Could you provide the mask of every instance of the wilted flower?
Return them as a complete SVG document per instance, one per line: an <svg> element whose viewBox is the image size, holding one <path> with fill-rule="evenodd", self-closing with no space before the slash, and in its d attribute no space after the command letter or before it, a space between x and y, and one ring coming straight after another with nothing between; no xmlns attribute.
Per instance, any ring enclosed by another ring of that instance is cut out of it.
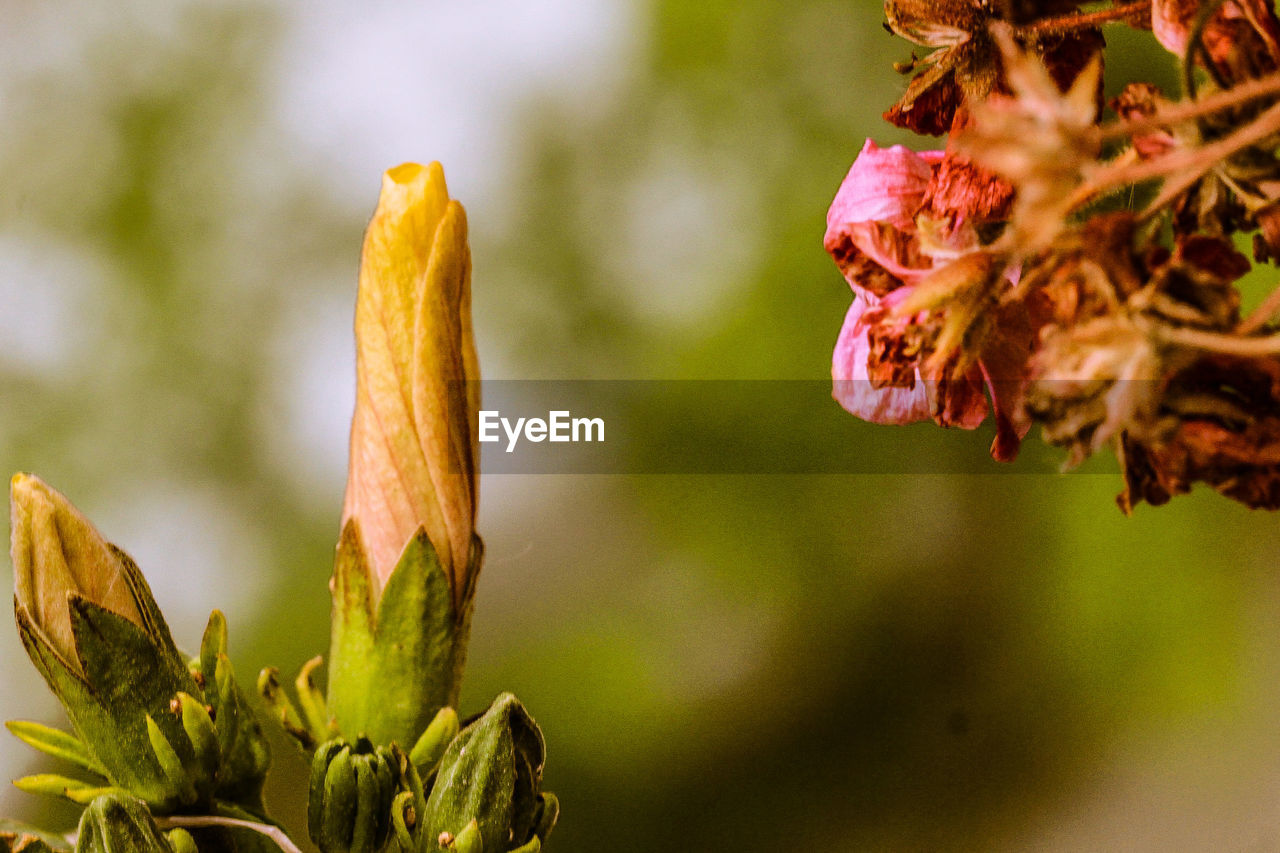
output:
<svg viewBox="0 0 1280 853"><path fill-rule="evenodd" d="M919 210L943 159L941 151L918 155L900 146L881 150L869 139L831 204L824 242L855 294L833 353L833 394L846 410L876 423L906 423L932 418L942 425L974 429L984 421L989 410L983 384L991 390L1000 436L992 452L1000 459L1016 454L1018 437L1007 411L1004 376L994 377L982 360L997 353L1002 372L1011 349L1008 325L1016 313L997 309L998 294L1011 283L1000 257L982 251L974 222L963 219L937 220Z"/></svg>
<svg viewBox="0 0 1280 853"><path fill-rule="evenodd" d="M1259 76L1280 67L1280 26L1272 4L1261 0L1227 0L1220 2L1204 24L1200 39L1215 74L1229 83ZM1164 47L1181 58L1188 54L1192 35L1207 5L1199 0L1153 0L1151 11L1152 28L1157 38ZM1201 59L1198 51L1191 59Z"/></svg>
<svg viewBox="0 0 1280 853"><path fill-rule="evenodd" d="M441 166L405 164L385 172L379 202L365 236L356 309L357 399L351 433L351 459L342 521L355 520L371 566L380 584L386 584L406 545L419 528L424 528L459 600L467 584L477 495L476 446L473 432L478 406L478 367L470 314L470 260L465 212L458 202L449 199Z"/></svg>
<svg viewBox="0 0 1280 853"><path fill-rule="evenodd" d="M1102 147L1095 123L1098 112L1102 65L1100 57L1094 57L1063 92L1042 60L1018 48L1008 28L997 28L992 32L1003 54L1003 64L1012 96L998 96L973 106L973 121L956 140L962 151L1006 179L1018 190L1011 216L1012 239L1017 249L1028 254L1043 250L1066 225L1069 212L1079 201L1074 195L1094 165Z"/></svg>

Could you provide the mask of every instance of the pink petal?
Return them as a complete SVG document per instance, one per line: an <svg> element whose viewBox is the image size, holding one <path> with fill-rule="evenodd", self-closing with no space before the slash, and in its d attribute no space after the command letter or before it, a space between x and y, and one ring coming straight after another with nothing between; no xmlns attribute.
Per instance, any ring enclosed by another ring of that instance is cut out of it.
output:
<svg viewBox="0 0 1280 853"><path fill-rule="evenodd" d="M848 224L860 222L883 222L902 230L914 230L913 220L932 175L932 167L923 157L899 144L882 150L869 138L849 171L829 209L827 218L828 234Z"/></svg>
<svg viewBox="0 0 1280 853"><path fill-rule="evenodd" d="M869 138L848 173L828 211L824 247L832 256L855 292L868 291L883 293L886 289L883 281L873 281L875 270L867 267L868 260L901 281L913 282L928 274L932 265L919 256L914 219L933 173L932 162L937 162L943 152L927 152L922 156L902 146L881 149Z"/></svg>
<svg viewBox="0 0 1280 853"><path fill-rule="evenodd" d="M863 313L879 303L871 294L857 294L847 314L833 353L832 371L833 383L833 396L840 405L852 414L869 422L881 424L905 424L930 419L932 412L928 394L917 369L914 388L889 387L873 388L866 368L869 355L868 326L862 322Z"/></svg>

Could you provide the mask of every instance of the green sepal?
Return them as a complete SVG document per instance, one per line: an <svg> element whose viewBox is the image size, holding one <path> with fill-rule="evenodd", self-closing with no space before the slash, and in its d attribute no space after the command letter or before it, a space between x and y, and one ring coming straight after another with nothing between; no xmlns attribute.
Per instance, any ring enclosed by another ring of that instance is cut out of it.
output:
<svg viewBox="0 0 1280 853"><path fill-rule="evenodd" d="M65 760L93 773L104 777L108 775L106 768L95 758L84 743L72 734L37 723L28 721L9 721L4 724L12 734L30 746L51 756Z"/></svg>
<svg viewBox="0 0 1280 853"><path fill-rule="evenodd" d="M60 836L47 832L20 822L8 819L0 819L0 853L72 853L72 845Z"/></svg>
<svg viewBox="0 0 1280 853"><path fill-rule="evenodd" d="M270 750L258 717L235 678L227 650L227 628L224 615L215 609L211 614L202 639L199 661L199 667L204 683L204 697L211 709L217 740L220 766L215 794L218 799L236 804L258 815L263 814L262 792L270 762Z"/></svg>
<svg viewBox="0 0 1280 853"><path fill-rule="evenodd" d="M82 814L79 826L76 853L173 853L173 849L142 800L125 795L112 794L98 797L91 802Z"/></svg>
<svg viewBox="0 0 1280 853"><path fill-rule="evenodd" d="M413 829L417 826L418 816L414 808L414 794L409 791L401 791L394 799L391 811L393 834L399 853L413 853L416 849L416 843L414 839Z"/></svg>
<svg viewBox="0 0 1280 853"><path fill-rule="evenodd" d="M153 755L172 787L177 790L180 802L184 805L194 804L199 797L193 778L196 763L194 751L189 759L179 754L178 750L170 741L160 726L150 715L145 715L147 732ZM185 745L190 747L188 740ZM185 744L178 743L179 747Z"/></svg>
<svg viewBox="0 0 1280 853"><path fill-rule="evenodd" d="M220 770L220 749L216 730L209 712L202 702L189 694L180 692L177 696L183 729L192 745L196 759L204 775L212 780Z"/></svg>
<svg viewBox="0 0 1280 853"><path fill-rule="evenodd" d="M460 725L457 713L452 707L445 707L439 711L410 751L409 756L419 773L425 776L432 772L444 754L449 744L458 733Z"/></svg>
<svg viewBox="0 0 1280 853"><path fill-rule="evenodd" d="M424 529L408 541L377 602L374 597L375 583L362 546L356 521L349 520L342 531L335 561L328 701L328 711L344 734L364 734L380 745L412 745L442 707L456 706L471 619L472 599L469 588L461 593L457 607L448 578ZM466 577L474 577L484 549L478 537L473 537L471 564Z"/></svg>
<svg viewBox="0 0 1280 853"><path fill-rule="evenodd" d="M534 834L540 809L539 797L545 753L545 744L540 729L513 694L506 693L499 696L484 714L465 728L453 741L443 758L427 804L425 839L428 850L446 849L439 845L438 838L443 833L456 835L474 818L477 822L486 850L501 851L527 843Z"/></svg>
<svg viewBox="0 0 1280 853"><path fill-rule="evenodd" d="M529 842L509 852L511 853L540 853L542 844L538 836L535 835Z"/></svg>
<svg viewBox="0 0 1280 853"><path fill-rule="evenodd" d="M320 745L313 754L310 772L308 803L308 835L313 841L320 838L325 807L325 779L330 763L337 754L348 747L342 740L334 739Z"/></svg>
<svg viewBox="0 0 1280 853"><path fill-rule="evenodd" d="M130 621L73 594L68 596L70 619L83 675L57 654L34 625L24 607L14 606L19 632L30 657L63 704L79 737L106 771L113 785L130 790L161 810L182 803L183 786L175 784L153 758L145 719L149 714L159 721L169 742L180 741L179 751L187 761L194 757L178 720L169 712L171 700L179 691L198 692L196 682L169 642L163 642Z"/></svg>
<svg viewBox="0 0 1280 853"><path fill-rule="evenodd" d="M295 682L302 719L318 744L337 734L329 719L325 695L316 685L313 676L314 672L322 664L323 658L316 656L306 662L301 668Z"/></svg>
<svg viewBox="0 0 1280 853"><path fill-rule="evenodd" d="M123 790L107 786L97 785L57 774L32 774L13 781L14 786L26 793L62 798L84 805L103 793Z"/></svg>
<svg viewBox="0 0 1280 853"><path fill-rule="evenodd" d="M329 763L323 784L324 806L321 817L321 831L318 838L313 839L323 853L333 853L347 850L351 842L358 805L356 776L350 748L346 747L337 753Z"/></svg>
<svg viewBox="0 0 1280 853"><path fill-rule="evenodd" d="M535 837L544 843L558 820L560 812L560 805L557 796L550 792L542 792L538 799L538 807L535 813L534 826Z"/></svg>

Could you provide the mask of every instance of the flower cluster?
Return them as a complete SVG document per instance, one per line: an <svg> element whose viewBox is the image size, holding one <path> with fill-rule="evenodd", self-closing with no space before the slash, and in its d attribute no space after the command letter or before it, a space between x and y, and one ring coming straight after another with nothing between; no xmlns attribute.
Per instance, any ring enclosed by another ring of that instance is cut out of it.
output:
<svg viewBox="0 0 1280 853"><path fill-rule="evenodd" d="M1243 316L1239 279L1280 256L1280 27L1273 7L1258 0L1140 0L1082 13L1074 2L885 0L889 29L932 52L898 68L912 76L905 93L884 115L892 124L924 134L946 136L945 148L917 153L899 145L883 149L868 139L829 208L824 244L854 293L833 354L834 396L847 411L875 423L900 424L926 420L970 430L994 419L993 458L1011 461L1031 426L1039 423L1046 441L1067 448L1070 467L1107 445L1120 457L1126 485L1118 501L1126 513L1141 500L1160 505L1200 481L1251 507L1280 508L1280 336L1273 334L1272 317L1280 313L1280 290ZM1183 98L1168 98L1150 82L1134 81L1105 103L1102 82L1105 23L1147 29L1183 63ZM1236 249L1239 236L1253 231L1253 261Z"/></svg>

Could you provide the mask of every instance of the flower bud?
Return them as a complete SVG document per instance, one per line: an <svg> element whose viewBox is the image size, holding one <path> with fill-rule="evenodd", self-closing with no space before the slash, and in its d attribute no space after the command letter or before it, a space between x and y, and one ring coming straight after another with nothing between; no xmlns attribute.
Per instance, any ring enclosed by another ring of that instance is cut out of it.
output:
<svg viewBox="0 0 1280 853"><path fill-rule="evenodd" d="M79 825L76 850L80 853L112 853L125 850L141 853L173 853L173 849L151 815L143 801L123 795L108 794L98 797L89 804L82 815Z"/></svg>
<svg viewBox="0 0 1280 853"><path fill-rule="evenodd" d="M385 172L379 203L367 230L361 260L355 326L357 345L357 398L351 433L349 474L342 521L356 520L371 567L380 587L386 584L404 549L419 528L424 529L452 586L455 601L460 601L467 588L477 489L475 420L478 407L478 365L471 325L470 260L465 212L459 203L449 199L441 166L405 164Z"/></svg>
<svg viewBox="0 0 1280 853"><path fill-rule="evenodd" d="M313 756L309 794L308 833L323 853L375 853L385 846L390 832L392 803L396 795L398 781L393 754L384 747L375 747L366 739L361 738L354 745L337 738L319 746Z"/></svg>
<svg viewBox="0 0 1280 853"><path fill-rule="evenodd" d="M478 370L470 313L470 257L463 206L449 199L441 167L405 164L385 172L380 199L365 236L356 309L357 399L352 423L349 472L341 534L331 586L334 604L325 713L347 738L366 736L378 745L413 746L441 707L456 705L482 548L473 530L476 504L478 444L474 429L479 405Z"/></svg>
<svg viewBox="0 0 1280 853"><path fill-rule="evenodd" d="M521 848L536 837L543 843L558 815L558 801L540 790L546 750L540 728L513 694L501 694L484 714L464 729L454 740L442 759L426 808L427 820L423 831L429 850L451 849L447 842L478 830L483 839L483 851Z"/></svg>
<svg viewBox="0 0 1280 853"><path fill-rule="evenodd" d="M11 555L15 573L15 593L18 606L27 610L34 626L70 666L84 675L75 647L70 610L70 595L75 595L144 628L124 555L106 542L88 520L60 494L36 477L18 473L11 480Z"/></svg>
<svg viewBox="0 0 1280 853"><path fill-rule="evenodd" d="M125 553L106 541L66 498L35 477L19 474L11 481L12 555L15 571L15 617L25 649L69 715L77 736L19 723L14 732L32 746L76 764L140 798L159 813L211 802L214 797L252 810L261 810L261 789L269 757L264 739L232 678L225 652L225 625L215 612L199 661L189 662L177 649L141 571ZM76 799L80 794L56 787L35 789Z"/></svg>

